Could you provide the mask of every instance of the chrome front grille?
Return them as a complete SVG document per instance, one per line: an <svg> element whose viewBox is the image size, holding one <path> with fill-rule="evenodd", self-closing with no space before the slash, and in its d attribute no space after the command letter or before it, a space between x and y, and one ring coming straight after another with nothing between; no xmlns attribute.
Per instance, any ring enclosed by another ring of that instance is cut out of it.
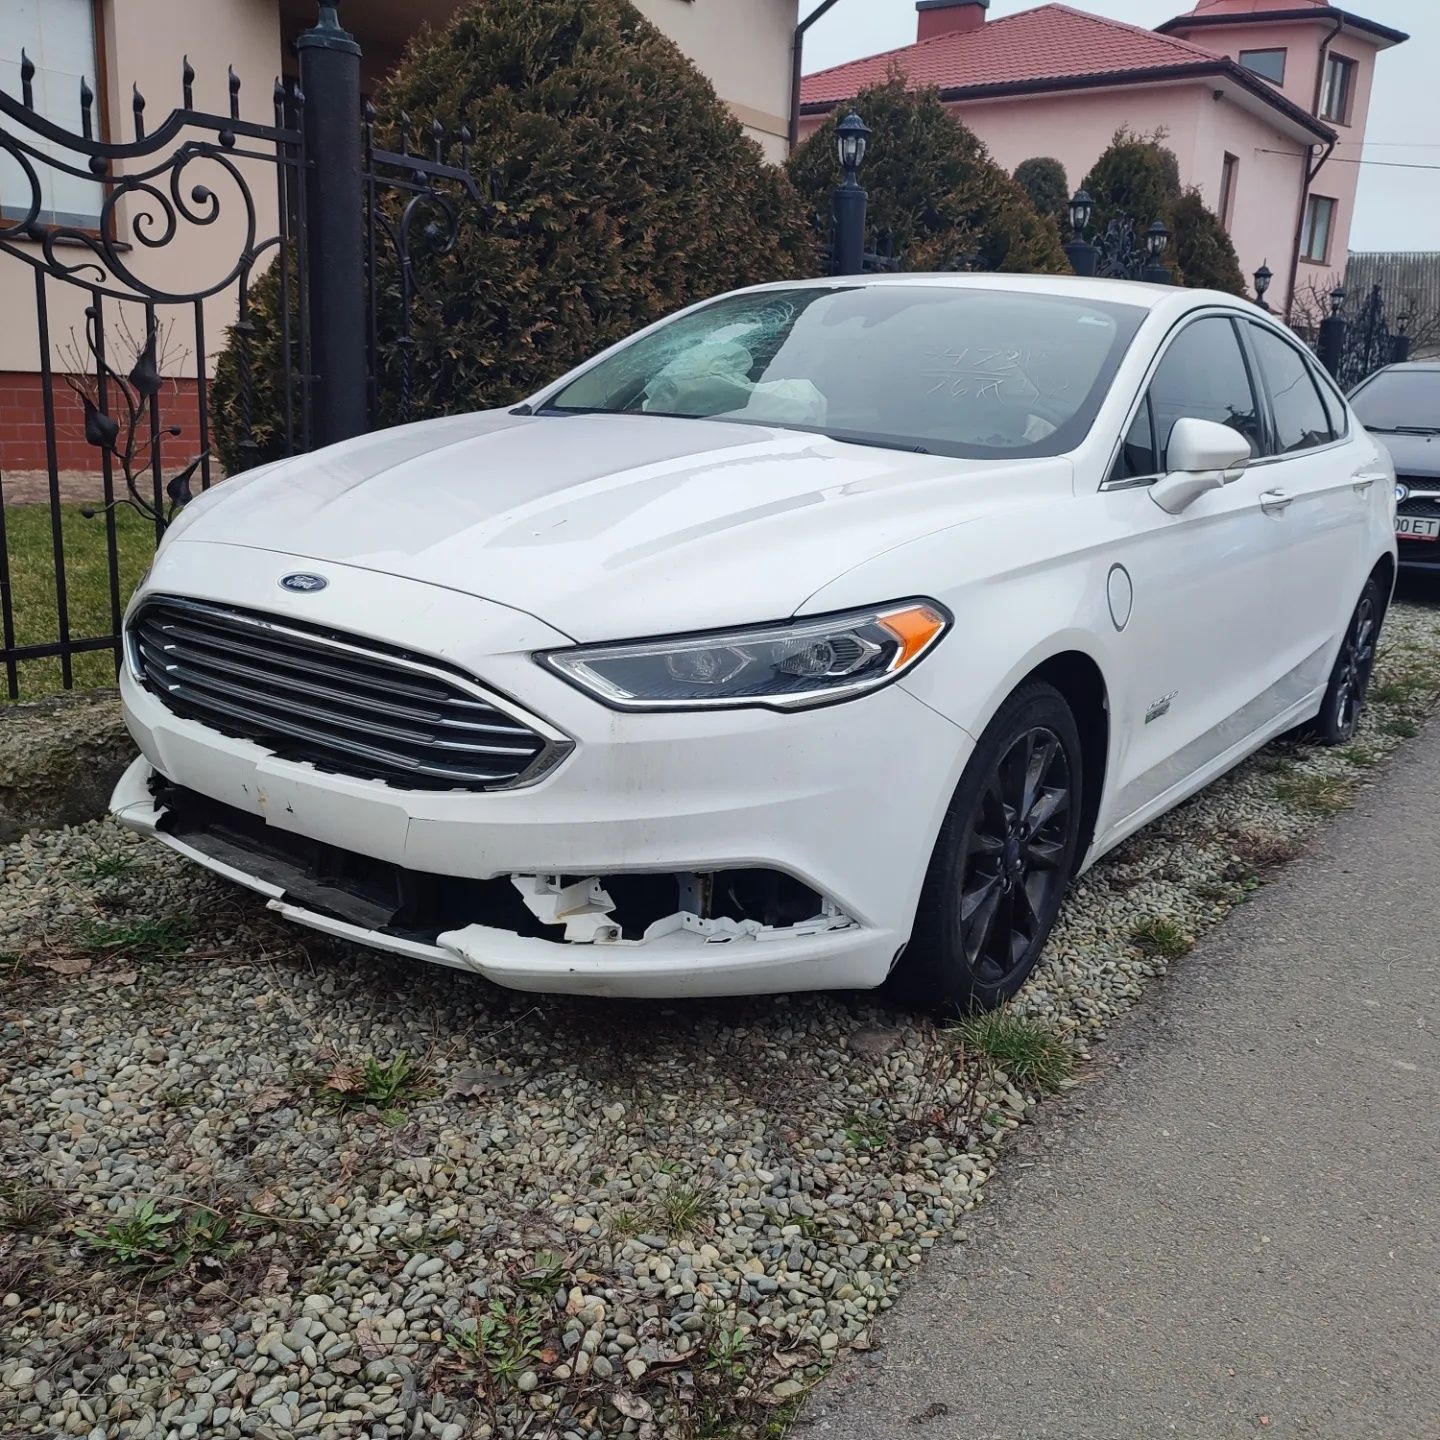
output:
<svg viewBox="0 0 1440 1440"><path fill-rule="evenodd" d="M1434 518L1440 518L1440 498L1436 498L1435 492L1440 492L1440 477L1420 478L1401 475L1397 479L1412 492L1405 500L1399 502L1398 511L1401 515ZM1414 495L1415 490L1431 492L1423 495Z"/></svg>
<svg viewBox="0 0 1440 1440"><path fill-rule="evenodd" d="M568 742L543 735L502 702L490 698L475 681L439 663L352 637L280 618L189 599L159 596L148 599L135 614L126 639L132 673L175 714L332 772L378 780L400 788L490 790L528 782L544 772L570 748Z"/></svg>

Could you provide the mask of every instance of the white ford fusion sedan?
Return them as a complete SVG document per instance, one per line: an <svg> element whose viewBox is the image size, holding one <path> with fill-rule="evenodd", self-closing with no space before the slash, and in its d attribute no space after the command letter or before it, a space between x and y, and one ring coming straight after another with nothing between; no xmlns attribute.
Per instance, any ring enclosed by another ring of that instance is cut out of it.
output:
<svg viewBox="0 0 1440 1440"><path fill-rule="evenodd" d="M1067 277L910 276L774 285L720 297L653 326L515 407L395 428L251 471L198 498L174 523L126 617L125 714L141 751L112 800L119 820L264 896L281 915L336 936L538 991L665 997L898 984L914 1001L954 1012L1003 1002L1034 967L1073 875L1274 736L1304 724L1332 744L1354 734L1396 569L1394 471L1306 350L1262 310L1221 294Z"/></svg>

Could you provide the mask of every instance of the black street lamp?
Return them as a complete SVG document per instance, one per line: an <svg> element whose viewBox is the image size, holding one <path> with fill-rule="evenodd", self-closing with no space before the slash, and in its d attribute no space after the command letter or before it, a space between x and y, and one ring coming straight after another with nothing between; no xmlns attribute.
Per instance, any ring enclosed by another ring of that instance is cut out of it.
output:
<svg viewBox="0 0 1440 1440"><path fill-rule="evenodd" d="M1322 363L1333 378L1339 379L1347 341L1349 325L1342 312L1347 296L1346 288L1340 284L1330 294L1331 313L1319 323L1316 345L1316 352Z"/></svg>
<svg viewBox="0 0 1440 1440"><path fill-rule="evenodd" d="M860 275L864 270L866 220L868 203L867 192L858 184L858 173L867 153L872 133L858 114L852 111L836 128L836 146L844 181L833 196L834 237L833 242L833 268L836 275Z"/></svg>
<svg viewBox="0 0 1440 1440"><path fill-rule="evenodd" d="M836 136L837 150L846 185L853 185L857 183L858 172L864 160L873 133L857 113L851 112L837 127Z"/></svg>
<svg viewBox="0 0 1440 1440"><path fill-rule="evenodd" d="M1392 363L1405 363L1409 361L1412 351L1412 339L1409 332L1413 319L1412 311L1408 309L1397 318L1398 332L1393 338Z"/></svg>
<svg viewBox="0 0 1440 1440"><path fill-rule="evenodd" d="M1068 206L1068 215L1072 232L1071 239L1063 248L1076 275L1090 277L1096 274L1099 250L1087 242L1085 236L1093 214L1094 202L1088 192L1082 188L1073 195Z"/></svg>
<svg viewBox="0 0 1440 1440"><path fill-rule="evenodd" d="M1162 263L1172 235L1161 219L1156 219L1145 233L1145 248L1150 261L1142 270L1141 279L1149 283L1166 284L1174 283L1171 271Z"/></svg>
<svg viewBox="0 0 1440 1440"><path fill-rule="evenodd" d="M1265 298L1273 279L1273 274L1266 261L1254 274L1254 286L1257 306L1268 312L1271 308Z"/></svg>

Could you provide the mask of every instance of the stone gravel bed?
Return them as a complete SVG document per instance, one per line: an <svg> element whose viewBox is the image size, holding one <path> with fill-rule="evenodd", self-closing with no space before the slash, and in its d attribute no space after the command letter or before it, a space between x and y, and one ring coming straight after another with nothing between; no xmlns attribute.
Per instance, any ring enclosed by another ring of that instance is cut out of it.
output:
<svg viewBox="0 0 1440 1440"><path fill-rule="evenodd" d="M943 1030L867 997L805 996L660 1005L524 997L458 974L345 947L273 922L260 904L105 822L23 839L0 852L0 1435L189 1440L193 1437L662 1437L780 1436L796 1403L840 1348L863 1346L906 1278L979 1201L1006 1137L1039 1102ZM1342 751L1279 743L1109 856L1077 885L1041 967L1012 1010L1067 1038L1079 1060L1175 957L1284 861L1433 707L1440 675L1440 611L1410 602L1392 611L1362 736ZM158 1218L147 1253L127 1260L105 1236L149 1204Z"/></svg>

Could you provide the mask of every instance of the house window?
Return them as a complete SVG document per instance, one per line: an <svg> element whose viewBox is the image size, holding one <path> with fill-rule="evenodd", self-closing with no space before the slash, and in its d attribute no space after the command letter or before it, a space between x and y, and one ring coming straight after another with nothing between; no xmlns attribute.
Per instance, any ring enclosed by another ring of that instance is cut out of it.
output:
<svg viewBox="0 0 1440 1440"><path fill-rule="evenodd" d="M1233 208L1239 161L1237 156L1226 152L1223 159L1219 213L1222 224L1228 233L1231 227Z"/></svg>
<svg viewBox="0 0 1440 1440"><path fill-rule="evenodd" d="M20 53L23 48L37 68L32 82L35 112L74 134L81 131L81 86L83 78L98 95L94 110L97 139L101 133L99 117L103 109L98 82L97 0L5 0L0 6L0 88L17 98L21 97ZM95 180L67 175L51 167L37 166L41 187L41 223L92 227L98 220L103 197L100 185ZM22 219L28 212L32 186L14 158L0 153L0 212L6 219ZM18 122L6 121L14 131L45 154L53 148Z"/></svg>
<svg viewBox="0 0 1440 1440"><path fill-rule="evenodd" d="M1242 50L1239 55L1239 63L1245 68L1267 80L1279 85L1284 84L1287 51L1283 48L1276 49Z"/></svg>
<svg viewBox="0 0 1440 1440"><path fill-rule="evenodd" d="M1342 124L1349 124L1353 101L1356 62L1343 56L1331 54L1326 60L1320 113L1323 119Z"/></svg>
<svg viewBox="0 0 1440 1440"><path fill-rule="evenodd" d="M1322 264L1328 262L1337 203L1335 199L1312 194L1307 203L1301 241L1301 257L1308 261Z"/></svg>

